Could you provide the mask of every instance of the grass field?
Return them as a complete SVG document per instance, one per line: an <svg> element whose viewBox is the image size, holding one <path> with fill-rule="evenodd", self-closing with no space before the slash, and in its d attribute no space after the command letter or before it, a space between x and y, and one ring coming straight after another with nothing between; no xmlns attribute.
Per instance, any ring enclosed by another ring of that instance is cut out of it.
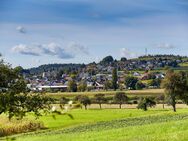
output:
<svg viewBox="0 0 188 141"><path fill-rule="evenodd" d="M44 116L38 120L43 121L44 125L50 129L25 134L21 134L9 137L19 141L63 141L126 141L173 141L188 141L188 109L178 109L178 113L174 113L169 109L161 109L155 108L150 110L146 112L140 110L134 109L120 109L86 110L76 109L71 111L71 113L74 117L74 119L70 119L69 117L60 115L56 116L56 120L53 119L52 116ZM1 138L1 140L5 140L5 138Z"/></svg>

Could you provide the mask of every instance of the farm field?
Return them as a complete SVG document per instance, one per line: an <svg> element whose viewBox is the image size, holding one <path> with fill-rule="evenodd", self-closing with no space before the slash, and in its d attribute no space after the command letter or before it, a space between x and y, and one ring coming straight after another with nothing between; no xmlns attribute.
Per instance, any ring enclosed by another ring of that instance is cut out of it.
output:
<svg viewBox="0 0 188 141"><path fill-rule="evenodd" d="M145 90L135 90L119 91L102 91L86 92L66 92L50 93L46 93L46 95L47 95L54 98L61 98L62 96L69 97L73 97L79 95L86 95L91 97L95 95L96 94L105 94L107 96L112 96L116 94L114 93L121 92L125 92L126 95L133 96L154 96L164 94L164 90L162 89L147 89Z"/></svg>
<svg viewBox="0 0 188 141"><path fill-rule="evenodd" d="M103 110L93 109L87 110L77 109L70 111L74 118L75 119L71 119L67 116L57 115L55 121L50 115L42 117L38 120L43 122L48 129L24 134L20 134L9 137L9 139L13 139L19 141L55 141L53 140L60 141L108 141L124 141L122 140L131 141L166 141L170 140L175 141L184 141L188 140L188 109L186 108L183 109L179 108L176 114L169 109L153 108L146 112L141 110L133 109L101 109ZM8 138L1 138L1 140L5 140Z"/></svg>

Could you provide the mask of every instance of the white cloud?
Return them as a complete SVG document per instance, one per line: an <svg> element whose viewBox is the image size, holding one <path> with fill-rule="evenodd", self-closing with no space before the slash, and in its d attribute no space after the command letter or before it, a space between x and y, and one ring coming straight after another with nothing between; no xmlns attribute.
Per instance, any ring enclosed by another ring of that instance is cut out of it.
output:
<svg viewBox="0 0 188 141"><path fill-rule="evenodd" d="M39 48L41 48L43 53L49 55L53 56L57 56L58 58L65 59L74 58L74 57L71 53L67 52L64 48L60 47L60 45L52 42L53 43L50 43L46 45L41 45L43 46Z"/></svg>
<svg viewBox="0 0 188 141"><path fill-rule="evenodd" d="M88 55L89 53L89 49L86 47L78 43L72 42L68 45L67 50L75 54L84 54Z"/></svg>
<svg viewBox="0 0 188 141"><path fill-rule="evenodd" d="M28 46L24 44L19 44L15 46L11 49L12 51L13 52L14 52L26 55L39 56L40 56L40 49L39 48L31 47Z"/></svg>
<svg viewBox="0 0 188 141"><path fill-rule="evenodd" d="M15 29L21 33L24 33L22 34L26 33L26 29L22 26L19 26Z"/></svg>
<svg viewBox="0 0 188 141"><path fill-rule="evenodd" d="M23 54L25 55L40 56L44 55L55 56L62 59L70 59L75 57L79 54L87 54L89 53L87 49L83 46L79 44L70 44L69 47L65 48L61 47L61 45L53 42L52 42L48 44L37 44L30 46L24 44L20 44L15 46L11 49L13 51L11 52Z"/></svg>
<svg viewBox="0 0 188 141"><path fill-rule="evenodd" d="M165 43L160 43L162 44L157 44L156 46L157 48L166 49L171 49L175 48L175 46L171 44Z"/></svg>
<svg viewBox="0 0 188 141"><path fill-rule="evenodd" d="M135 58L139 56L138 54L129 50L125 48L121 48L123 49L120 49L121 56L124 57L131 59L129 58Z"/></svg>

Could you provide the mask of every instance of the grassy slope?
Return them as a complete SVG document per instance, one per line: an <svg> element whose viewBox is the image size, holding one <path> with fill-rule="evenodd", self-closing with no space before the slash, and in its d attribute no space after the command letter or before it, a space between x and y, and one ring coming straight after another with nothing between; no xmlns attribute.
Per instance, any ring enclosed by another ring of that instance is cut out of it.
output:
<svg viewBox="0 0 188 141"><path fill-rule="evenodd" d="M15 140L26 141L40 141L44 140L49 141L53 140L60 141L62 140L67 141L71 141L75 140L78 141L82 141L86 140L88 141L101 140L112 141L117 140L121 141L125 140L136 141L160 141L158 140L168 141L166 140L181 141L188 140L188 113L186 109L178 109L178 116L168 110L160 110L154 109L146 112L134 109L130 109L128 110L124 109L120 110L113 110L107 109L109 110L73 110L72 113L76 120L72 120L66 117L62 116L59 117L55 120L49 119L52 117L43 117L41 120L52 130L42 133L37 133L25 135L17 136ZM65 126L70 128L63 130L59 127L63 127ZM74 123L78 125L75 127L71 127ZM84 122L86 124L79 125ZM126 119L129 118L129 120Z"/></svg>
<svg viewBox="0 0 188 141"><path fill-rule="evenodd" d="M114 109L92 110L86 110L76 109L69 112L72 114L74 118L73 120L71 119L67 116L58 115L56 116L56 120L53 119L52 116L44 116L39 119L44 123L44 125L49 128L50 128L69 127L73 125L75 125L85 123L92 123L100 121L107 121L117 119L119 119L131 117L138 117L142 116L158 114L162 114L166 113L166 111L150 110L146 112L140 111L142 110L132 109L128 109L130 110L124 109ZM170 110L169 112L171 112Z"/></svg>

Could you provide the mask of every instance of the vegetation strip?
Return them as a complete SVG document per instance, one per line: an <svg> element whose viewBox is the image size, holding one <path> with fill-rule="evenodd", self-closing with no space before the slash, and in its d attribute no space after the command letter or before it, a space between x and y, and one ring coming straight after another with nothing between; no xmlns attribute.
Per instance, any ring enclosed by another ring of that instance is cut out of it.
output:
<svg viewBox="0 0 188 141"><path fill-rule="evenodd" d="M181 120L188 119L188 114L174 114L176 115L154 116L150 116L138 118L130 118L118 120L108 121L103 122L98 122L94 124L89 124L76 127L72 128L68 128L66 129L53 132L54 133L56 134L67 133L85 132L98 130L115 129L131 126L145 125L148 124L159 123L171 121Z"/></svg>
<svg viewBox="0 0 188 141"><path fill-rule="evenodd" d="M171 114L167 114L169 115L165 115L161 116L162 115L154 116L146 116L138 118L130 118L117 120L107 121L98 122L93 124L87 124L79 126L67 128L66 129L48 130L39 131L30 133L26 133L18 135L12 136L14 137L32 136L38 135L59 134L64 134L79 133L96 131L103 130L118 129L133 126L140 126L150 124L167 122L172 121L183 120L188 119L188 114L177 114L173 115ZM3 140L3 138L0 139L1 140Z"/></svg>

